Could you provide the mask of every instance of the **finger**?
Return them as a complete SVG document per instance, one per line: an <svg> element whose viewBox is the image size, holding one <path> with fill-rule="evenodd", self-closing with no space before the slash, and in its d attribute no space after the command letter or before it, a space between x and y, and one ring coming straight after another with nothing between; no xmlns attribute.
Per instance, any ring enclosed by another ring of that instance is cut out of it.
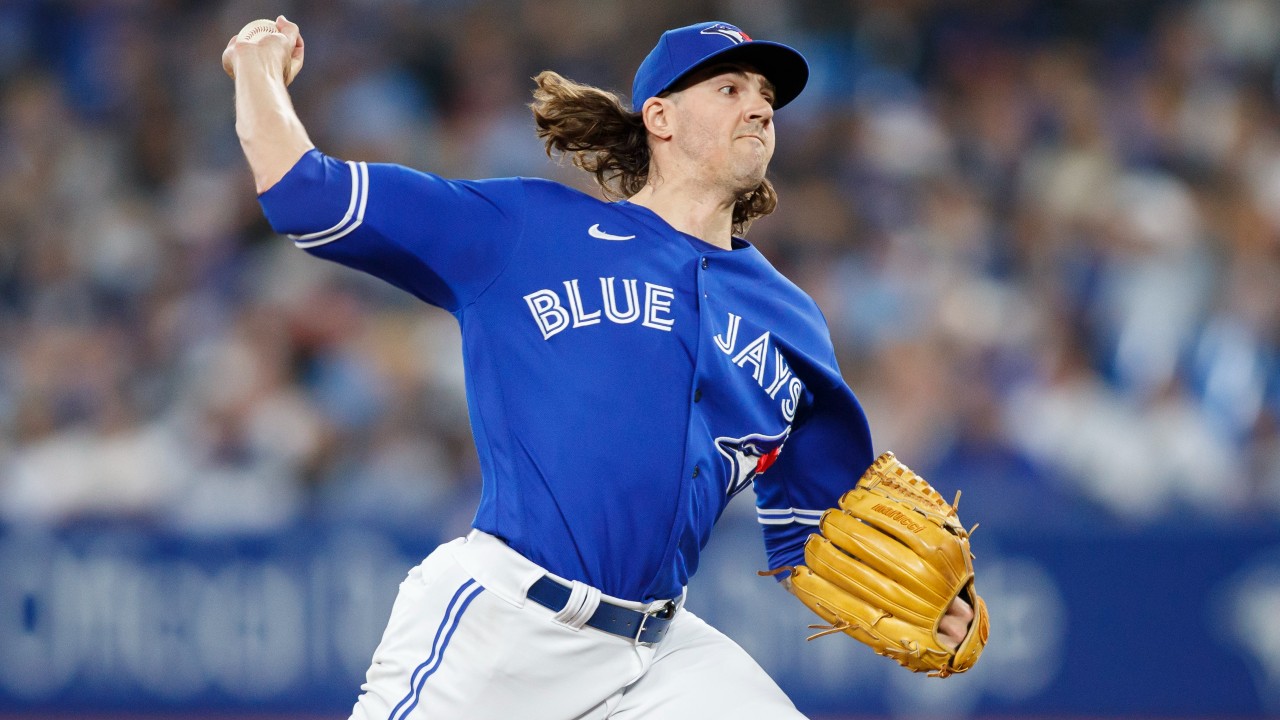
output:
<svg viewBox="0 0 1280 720"><path fill-rule="evenodd" d="M287 37L296 45L300 40L300 29L298 25L287 19L284 15L279 15L276 20L276 26L279 32Z"/></svg>
<svg viewBox="0 0 1280 720"><path fill-rule="evenodd" d="M234 71L232 63L233 52L238 36L233 35L230 39L222 55L222 64L225 72L234 79Z"/></svg>
<svg viewBox="0 0 1280 720"><path fill-rule="evenodd" d="M277 29L289 39L292 44L289 59L290 64L286 74L286 82L291 82L300 71L304 61L304 42L298 25L287 19L284 15L280 15L276 20Z"/></svg>
<svg viewBox="0 0 1280 720"><path fill-rule="evenodd" d="M962 642L967 632L967 623L963 622L957 617L948 615L943 618L939 625L939 634L943 643L953 650Z"/></svg>
<svg viewBox="0 0 1280 720"><path fill-rule="evenodd" d="M974 616L974 612L971 606L962 598L956 597L947 608L945 615L959 618L967 624Z"/></svg>

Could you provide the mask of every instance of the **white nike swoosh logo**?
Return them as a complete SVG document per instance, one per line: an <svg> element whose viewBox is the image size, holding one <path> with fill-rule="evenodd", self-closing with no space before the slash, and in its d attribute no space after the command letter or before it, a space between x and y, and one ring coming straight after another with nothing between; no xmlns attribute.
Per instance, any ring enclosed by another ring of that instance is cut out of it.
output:
<svg viewBox="0 0 1280 720"><path fill-rule="evenodd" d="M637 236L633 235L622 236L610 234L601 230L598 223L593 225L588 229L588 233L593 237L598 239L614 241L623 241L633 239Z"/></svg>

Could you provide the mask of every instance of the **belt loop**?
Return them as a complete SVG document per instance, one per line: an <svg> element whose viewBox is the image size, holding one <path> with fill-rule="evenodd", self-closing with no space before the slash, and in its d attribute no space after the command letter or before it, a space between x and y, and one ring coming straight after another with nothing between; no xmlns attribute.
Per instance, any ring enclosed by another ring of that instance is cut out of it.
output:
<svg viewBox="0 0 1280 720"><path fill-rule="evenodd" d="M596 588L575 580L571 582L571 590L569 598L563 607L553 617L554 621L575 630L581 629L597 610L601 601L601 591Z"/></svg>

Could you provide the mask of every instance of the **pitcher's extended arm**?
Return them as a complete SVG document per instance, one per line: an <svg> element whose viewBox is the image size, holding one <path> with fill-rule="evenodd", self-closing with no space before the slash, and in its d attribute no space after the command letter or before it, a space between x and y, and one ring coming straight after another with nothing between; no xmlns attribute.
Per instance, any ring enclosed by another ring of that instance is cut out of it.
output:
<svg viewBox="0 0 1280 720"><path fill-rule="evenodd" d="M235 81L236 130L254 177L257 192L261 194L278 182L308 150L314 147L294 109L286 86L301 68L304 45L297 25L280 16L276 21L278 32L258 33L248 40L233 35L222 57L224 69Z"/></svg>

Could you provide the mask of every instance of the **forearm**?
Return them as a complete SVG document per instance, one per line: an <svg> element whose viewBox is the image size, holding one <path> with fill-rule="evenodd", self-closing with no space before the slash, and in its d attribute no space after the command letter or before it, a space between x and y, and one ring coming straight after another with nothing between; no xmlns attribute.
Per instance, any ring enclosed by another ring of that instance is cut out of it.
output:
<svg viewBox="0 0 1280 720"><path fill-rule="evenodd" d="M278 182L301 157L314 146L294 109L278 64L263 56L246 54L235 59L235 84L236 130L253 175L257 192L261 194Z"/></svg>

